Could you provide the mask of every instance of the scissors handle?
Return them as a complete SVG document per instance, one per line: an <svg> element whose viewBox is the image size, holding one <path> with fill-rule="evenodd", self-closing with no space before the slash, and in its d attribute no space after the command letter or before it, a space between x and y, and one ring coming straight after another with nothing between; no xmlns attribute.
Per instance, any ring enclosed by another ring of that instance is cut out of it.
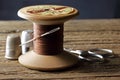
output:
<svg viewBox="0 0 120 80"><path fill-rule="evenodd" d="M113 51L109 49L92 49L84 51L82 50L76 50L68 49L64 48L65 51L75 54L79 55L78 56L81 60L90 61L99 62L103 62L104 61L106 57L110 57L113 56ZM100 54L101 51L105 53L104 54Z"/></svg>

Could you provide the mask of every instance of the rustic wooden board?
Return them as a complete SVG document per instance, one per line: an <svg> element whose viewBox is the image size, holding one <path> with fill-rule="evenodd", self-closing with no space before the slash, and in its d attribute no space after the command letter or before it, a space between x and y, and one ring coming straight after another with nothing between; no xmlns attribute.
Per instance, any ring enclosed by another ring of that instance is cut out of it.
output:
<svg viewBox="0 0 120 80"><path fill-rule="evenodd" d="M64 71L48 72L44 72L32 70L29 69L24 67L17 62L19 61L12 60L8 60L4 58L5 51L5 47L6 37L8 34L13 34L11 33L17 34L21 34L21 30L22 31L26 29L32 29L32 23L25 21L0 21L0 79L7 80L15 79L20 80L18 79L25 80L40 80L38 79L47 80L71 80L120 80L120 19L112 19L110 20L104 19L100 20L72 20L65 23L64 36L64 47L69 48L87 50L85 49L100 48L105 48L112 49L117 56L115 58L111 58L107 60L109 61L105 63L97 63L99 62L94 63L82 62L80 61L78 66L74 67Z"/></svg>

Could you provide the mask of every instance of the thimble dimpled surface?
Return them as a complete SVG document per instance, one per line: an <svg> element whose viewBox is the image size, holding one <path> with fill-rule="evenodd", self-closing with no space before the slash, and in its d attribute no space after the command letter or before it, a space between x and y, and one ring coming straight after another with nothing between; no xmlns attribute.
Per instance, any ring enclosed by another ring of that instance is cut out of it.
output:
<svg viewBox="0 0 120 80"><path fill-rule="evenodd" d="M10 59L17 59L21 53L21 49L19 45L20 43L20 36L15 34L10 34L7 36L6 45L6 49L5 58Z"/></svg>
<svg viewBox="0 0 120 80"><path fill-rule="evenodd" d="M21 39L21 44L25 43L27 41L33 38L33 34L32 36L33 32L32 30L24 30L23 32L22 30ZM22 45L22 54L24 54L28 51L31 46L32 48L33 42L32 42Z"/></svg>

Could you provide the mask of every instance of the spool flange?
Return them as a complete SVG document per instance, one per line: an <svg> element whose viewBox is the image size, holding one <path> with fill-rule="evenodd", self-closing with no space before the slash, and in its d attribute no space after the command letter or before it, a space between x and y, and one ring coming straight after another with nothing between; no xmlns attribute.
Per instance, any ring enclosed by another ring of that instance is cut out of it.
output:
<svg viewBox="0 0 120 80"><path fill-rule="evenodd" d="M74 8L66 6L54 5L34 5L36 6L31 6L25 7L19 10L18 12L18 16L20 16L20 17L28 20L33 22L33 24L45 25L49 25L62 24L66 21L70 19L79 14L78 10ZM52 70L58 70L73 66L74 65L79 61L78 57L69 53L64 51L59 53L55 55L50 55L52 54L46 55L41 55L37 53L32 50L33 51L30 51L25 54L20 56L19 59L20 64L24 65L26 67L37 70L49 71Z"/></svg>

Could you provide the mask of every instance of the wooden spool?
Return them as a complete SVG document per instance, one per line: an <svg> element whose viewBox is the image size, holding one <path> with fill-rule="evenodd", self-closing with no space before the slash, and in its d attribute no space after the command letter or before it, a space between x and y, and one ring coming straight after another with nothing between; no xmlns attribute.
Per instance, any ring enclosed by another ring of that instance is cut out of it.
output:
<svg viewBox="0 0 120 80"><path fill-rule="evenodd" d="M54 25L52 26L56 25L61 24L63 25L65 21L66 21L74 17L79 14L78 10L74 8L66 6L52 5L34 5L36 6L31 6L25 7L19 10L18 12L18 16L20 16L20 17L28 20L32 22L33 23L33 27L43 25ZM45 71L58 70L73 66L74 65L79 61L78 57L71 54L67 52L65 52L62 48L62 52L57 52L59 53L52 55L54 54L46 53L48 54L42 53L38 54L37 51L33 50L28 52L25 54L20 56L19 58L19 62L24 66L32 69ZM33 44L33 45L37 45L38 44ZM53 45L48 45L51 46ZM34 41L32 42L34 43ZM62 39L63 41L63 38ZM63 46L63 43L62 44Z"/></svg>

